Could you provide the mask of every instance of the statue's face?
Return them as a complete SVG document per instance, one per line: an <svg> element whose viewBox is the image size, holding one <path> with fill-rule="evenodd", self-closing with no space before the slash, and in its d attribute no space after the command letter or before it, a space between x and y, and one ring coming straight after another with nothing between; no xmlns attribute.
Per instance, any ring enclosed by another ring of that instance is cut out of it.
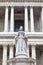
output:
<svg viewBox="0 0 43 65"><path fill-rule="evenodd" d="M20 28L21 32L23 29L23 27L21 25Z"/></svg>

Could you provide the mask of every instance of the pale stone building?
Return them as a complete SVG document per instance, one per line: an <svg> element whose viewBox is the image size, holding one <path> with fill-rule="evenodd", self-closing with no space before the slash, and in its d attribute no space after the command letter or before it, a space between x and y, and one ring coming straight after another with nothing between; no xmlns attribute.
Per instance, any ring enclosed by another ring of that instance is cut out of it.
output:
<svg viewBox="0 0 43 65"><path fill-rule="evenodd" d="M0 0L0 65L7 65L7 61L10 57L11 58L15 57L15 37L17 34L18 30L20 26L23 26L23 30L24 30L26 35L28 36L27 41L27 50L28 58L31 57L35 59L36 59L35 65L43 65L43 0Z"/></svg>

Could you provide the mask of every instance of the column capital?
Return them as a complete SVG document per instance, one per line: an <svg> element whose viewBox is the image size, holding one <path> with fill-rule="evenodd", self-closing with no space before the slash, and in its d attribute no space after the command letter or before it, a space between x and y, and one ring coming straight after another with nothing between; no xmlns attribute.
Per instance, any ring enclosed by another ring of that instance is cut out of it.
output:
<svg viewBox="0 0 43 65"><path fill-rule="evenodd" d="M24 6L24 8L28 8L28 6Z"/></svg>
<svg viewBox="0 0 43 65"><path fill-rule="evenodd" d="M5 6L5 10L8 9L10 8L7 6Z"/></svg>
<svg viewBox="0 0 43 65"><path fill-rule="evenodd" d="M33 8L35 6L30 6L30 8Z"/></svg>
<svg viewBox="0 0 43 65"><path fill-rule="evenodd" d="M31 46L36 46L35 42L33 42L32 44L31 42Z"/></svg>
<svg viewBox="0 0 43 65"><path fill-rule="evenodd" d="M14 47L14 44L10 44L12 45L9 45L9 47Z"/></svg>
<svg viewBox="0 0 43 65"><path fill-rule="evenodd" d="M28 10L28 6L25 6L24 9L27 8Z"/></svg>
<svg viewBox="0 0 43 65"><path fill-rule="evenodd" d="M11 6L11 8L14 8L16 6Z"/></svg>
<svg viewBox="0 0 43 65"><path fill-rule="evenodd" d="M14 9L14 6L12 6L10 7Z"/></svg>
<svg viewBox="0 0 43 65"><path fill-rule="evenodd" d="M7 47L9 45L4 44L3 47Z"/></svg>
<svg viewBox="0 0 43 65"><path fill-rule="evenodd" d="M31 46L36 48L36 45L31 45Z"/></svg>
<svg viewBox="0 0 43 65"><path fill-rule="evenodd" d="M5 8L9 8L9 6L5 6Z"/></svg>
<svg viewBox="0 0 43 65"><path fill-rule="evenodd" d="M33 6L30 6L30 8L33 8Z"/></svg>
<svg viewBox="0 0 43 65"><path fill-rule="evenodd" d="M33 10L33 6L29 6L31 7L29 8Z"/></svg>

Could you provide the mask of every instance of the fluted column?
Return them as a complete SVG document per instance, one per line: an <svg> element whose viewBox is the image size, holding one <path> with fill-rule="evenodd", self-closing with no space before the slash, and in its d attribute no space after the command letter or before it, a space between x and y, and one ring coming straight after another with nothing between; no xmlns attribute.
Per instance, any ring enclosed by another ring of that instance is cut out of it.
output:
<svg viewBox="0 0 43 65"><path fill-rule="evenodd" d="M27 53L28 59L30 57L29 54L29 44L27 47Z"/></svg>
<svg viewBox="0 0 43 65"><path fill-rule="evenodd" d="M43 8L42 6L41 15L41 20L42 26L41 24L42 28L42 33L43 31Z"/></svg>
<svg viewBox="0 0 43 65"><path fill-rule="evenodd" d="M11 7L11 12L10 23L10 32L14 32L14 7Z"/></svg>
<svg viewBox="0 0 43 65"><path fill-rule="evenodd" d="M8 7L6 7L5 10L5 19L4 28L4 32L8 32Z"/></svg>
<svg viewBox="0 0 43 65"><path fill-rule="evenodd" d="M30 7L30 24L31 32L34 32L34 16L33 11L33 7Z"/></svg>
<svg viewBox="0 0 43 65"><path fill-rule="evenodd" d="M31 46L32 52L32 58L36 60L36 46L34 45ZM36 61L35 64L33 65L36 65Z"/></svg>
<svg viewBox="0 0 43 65"><path fill-rule="evenodd" d="M10 45L9 50L9 58L13 58L13 52L14 46L12 45Z"/></svg>
<svg viewBox="0 0 43 65"><path fill-rule="evenodd" d="M29 8L25 7L25 18L24 25L25 23L24 27L26 32L28 32L28 9Z"/></svg>
<svg viewBox="0 0 43 65"><path fill-rule="evenodd" d="M3 47L3 60L2 65L7 65L7 46L5 44Z"/></svg>

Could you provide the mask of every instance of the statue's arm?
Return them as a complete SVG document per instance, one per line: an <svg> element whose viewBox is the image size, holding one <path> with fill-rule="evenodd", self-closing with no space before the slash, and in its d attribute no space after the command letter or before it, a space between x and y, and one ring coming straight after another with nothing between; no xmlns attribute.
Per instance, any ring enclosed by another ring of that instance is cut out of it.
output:
<svg viewBox="0 0 43 65"><path fill-rule="evenodd" d="M16 35L15 37L15 41L17 44L18 36L19 35Z"/></svg>

